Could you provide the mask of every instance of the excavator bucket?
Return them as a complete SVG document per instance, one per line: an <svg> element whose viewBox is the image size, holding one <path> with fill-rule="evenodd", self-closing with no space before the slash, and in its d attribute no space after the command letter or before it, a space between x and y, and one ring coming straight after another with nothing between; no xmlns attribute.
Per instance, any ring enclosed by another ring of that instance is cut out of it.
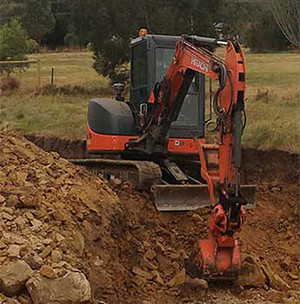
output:
<svg viewBox="0 0 300 304"><path fill-rule="evenodd" d="M195 210L199 208L210 207L210 198L208 188L206 184L201 184L197 185L156 185L152 187L152 191L154 198L155 205L158 211L184 211ZM255 207L255 197L256 185L242 185L241 190L247 202L246 208L251 208Z"/></svg>
<svg viewBox="0 0 300 304"><path fill-rule="evenodd" d="M216 241L210 234L207 239L203 240L199 240L199 242L189 258L185 263L185 267L190 276L194 277L203 278L208 281L216 281L214 280L223 281L231 281L236 279L241 269L241 244L239 240L235 240L234 243L227 247L217 247Z"/></svg>

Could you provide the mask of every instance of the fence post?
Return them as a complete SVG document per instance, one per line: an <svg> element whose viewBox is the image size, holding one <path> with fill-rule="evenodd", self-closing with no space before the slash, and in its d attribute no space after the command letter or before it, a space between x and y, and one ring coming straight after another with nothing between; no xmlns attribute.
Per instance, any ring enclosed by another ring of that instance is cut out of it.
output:
<svg viewBox="0 0 300 304"><path fill-rule="evenodd" d="M52 67L51 70L51 86L55 85L54 84L54 67Z"/></svg>
<svg viewBox="0 0 300 304"><path fill-rule="evenodd" d="M41 69L40 58L38 58L37 62L37 66L38 80L38 87L42 86L41 85L41 74L40 76Z"/></svg>

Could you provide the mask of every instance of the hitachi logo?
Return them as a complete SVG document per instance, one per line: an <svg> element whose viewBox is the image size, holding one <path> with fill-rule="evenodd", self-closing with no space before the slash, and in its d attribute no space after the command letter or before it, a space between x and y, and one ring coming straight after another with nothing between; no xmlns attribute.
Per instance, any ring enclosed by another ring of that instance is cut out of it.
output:
<svg viewBox="0 0 300 304"><path fill-rule="evenodd" d="M191 64L202 70L206 72L208 72L208 65L205 63L201 61L200 60L193 57L191 59Z"/></svg>

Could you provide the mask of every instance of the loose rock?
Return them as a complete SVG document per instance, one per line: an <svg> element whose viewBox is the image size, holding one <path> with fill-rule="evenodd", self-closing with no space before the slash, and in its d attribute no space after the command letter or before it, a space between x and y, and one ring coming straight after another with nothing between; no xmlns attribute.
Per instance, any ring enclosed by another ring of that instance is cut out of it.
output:
<svg viewBox="0 0 300 304"><path fill-rule="evenodd" d="M65 238L65 237L58 233L57 233L55 237L57 242L61 242L66 239Z"/></svg>
<svg viewBox="0 0 300 304"><path fill-rule="evenodd" d="M170 280L167 284L169 287L173 287L178 286L185 283L187 279L186 276L186 272L184 268L177 274L177 275Z"/></svg>
<svg viewBox="0 0 300 304"><path fill-rule="evenodd" d="M237 283L242 286L247 287L261 287L265 286L266 280L266 278L257 260L258 259L253 256L247 256L244 260L242 265L242 269L241 273L238 278Z"/></svg>
<svg viewBox="0 0 300 304"><path fill-rule="evenodd" d="M269 290L271 291L268 291L267 295L267 299L273 303L284 303L284 298L286 297L285 293L277 291L273 289Z"/></svg>
<svg viewBox="0 0 300 304"><path fill-rule="evenodd" d="M30 279L26 285L28 291L34 304L58 304L77 304L84 303L91 300L91 290L90 285L83 273L77 272L68 272L65 276L58 278L50 280L44 277L39 275Z"/></svg>
<svg viewBox="0 0 300 304"><path fill-rule="evenodd" d="M58 250L53 250L51 253L51 258L54 263L58 263L61 262L62 258L62 255L60 251Z"/></svg>
<svg viewBox="0 0 300 304"><path fill-rule="evenodd" d="M5 295L9 296L13 296L19 294L24 288L27 281L33 274L33 272L29 265L24 261L20 260L10 262L1 266L0 271L0 289Z"/></svg>
<svg viewBox="0 0 300 304"><path fill-rule="evenodd" d="M10 245L8 249L8 255L13 258L18 258L20 254L21 247L18 245Z"/></svg>
<svg viewBox="0 0 300 304"><path fill-rule="evenodd" d="M198 289L207 290L208 288L208 284L206 280L198 278L189 278L187 282L187 283L192 285Z"/></svg>
<svg viewBox="0 0 300 304"><path fill-rule="evenodd" d="M262 267L270 283L271 287L279 291L288 291L290 288L289 284L282 279L277 273L275 273L268 263L265 261L263 266Z"/></svg>
<svg viewBox="0 0 300 304"><path fill-rule="evenodd" d="M133 267L132 272L139 276L140 276L148 280L151 280L153 278L153 274L144 270L140 269L142 268L137 267Z"/></svg>
<svg viewBox="0 0 300 304"><path fill-rule="evenodd" d="M51 251L52 253L52 248L49 246L47 246L40 255L42 258L46 258L49 254L50 256Z"/></svg>
<svg viewBox="0 0 300 304"><path fill-rule="evenodd" d="M55 272L53 268L51 266L47 265L43 265L40 270L40 274L45 277L48 278L53 279L57 277Z"/></svg>

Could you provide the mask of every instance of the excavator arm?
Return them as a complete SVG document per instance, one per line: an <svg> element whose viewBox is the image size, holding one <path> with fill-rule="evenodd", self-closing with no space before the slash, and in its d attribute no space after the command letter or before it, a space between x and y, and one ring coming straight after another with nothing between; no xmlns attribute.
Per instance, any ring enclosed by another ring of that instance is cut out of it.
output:
<svg viewBox="0 0 300 304"><path fill-rule="evenodd" d="M227 45L225 62L212 53L207 47L215 47L219 42L213 39L194 36L183 36L177 43L173 59L167 73L162 82L157 84L151 93L148 104L147 114L141 127L141 133L138 139L128 142L127 149L139 151L151 155L163 155L167 153L168 133L171 126L172 122L176 121L189 88L196 73L200 73L204 74L210 78L219 82L219 87L215 94L213 103L215 112L217 116L218 130L219 134L218 143L220 151L219 156L219 183L227 187L231 184L238 188L239 176L239 171L241 160L241 144L242 126L241 117L244 110L245 70L245 61L243 52L239 43L230 41L226 43Z"/></svg>
<svg viewBox="0 0 300 304"><path fill-rule="evenodd" d="M241 139L243 127L242 120L244 108L245 74L245 60L242 48L238 42L227 41L225 61L215 55L212 51L218 44L224 44L213 39L191 36L182 36L176 46L174 56L166 75L162 81L156 85L150 95L147 111L142 123L140 137L127 143L127 149L167 158L168 133L172 123L177 119L186 95L196 73L201 73L218 82L219 86L214 96L213 106L217 119L217 127L218 135L215 145L219 152L218 178L213 179L207 171L204 151L207 145L203 140L195 138L195 144L198 148L201 165L201 175L207 181L212 209L208 233L208 239L199 241L197 248L187 264L187 268L191 274L204 276L209 279L231 279L236 277L241 266L240 242L234 238L234 233L240 231L245 217L245 211L244 206L246 202L240 190L241 144Z"/></svg>

